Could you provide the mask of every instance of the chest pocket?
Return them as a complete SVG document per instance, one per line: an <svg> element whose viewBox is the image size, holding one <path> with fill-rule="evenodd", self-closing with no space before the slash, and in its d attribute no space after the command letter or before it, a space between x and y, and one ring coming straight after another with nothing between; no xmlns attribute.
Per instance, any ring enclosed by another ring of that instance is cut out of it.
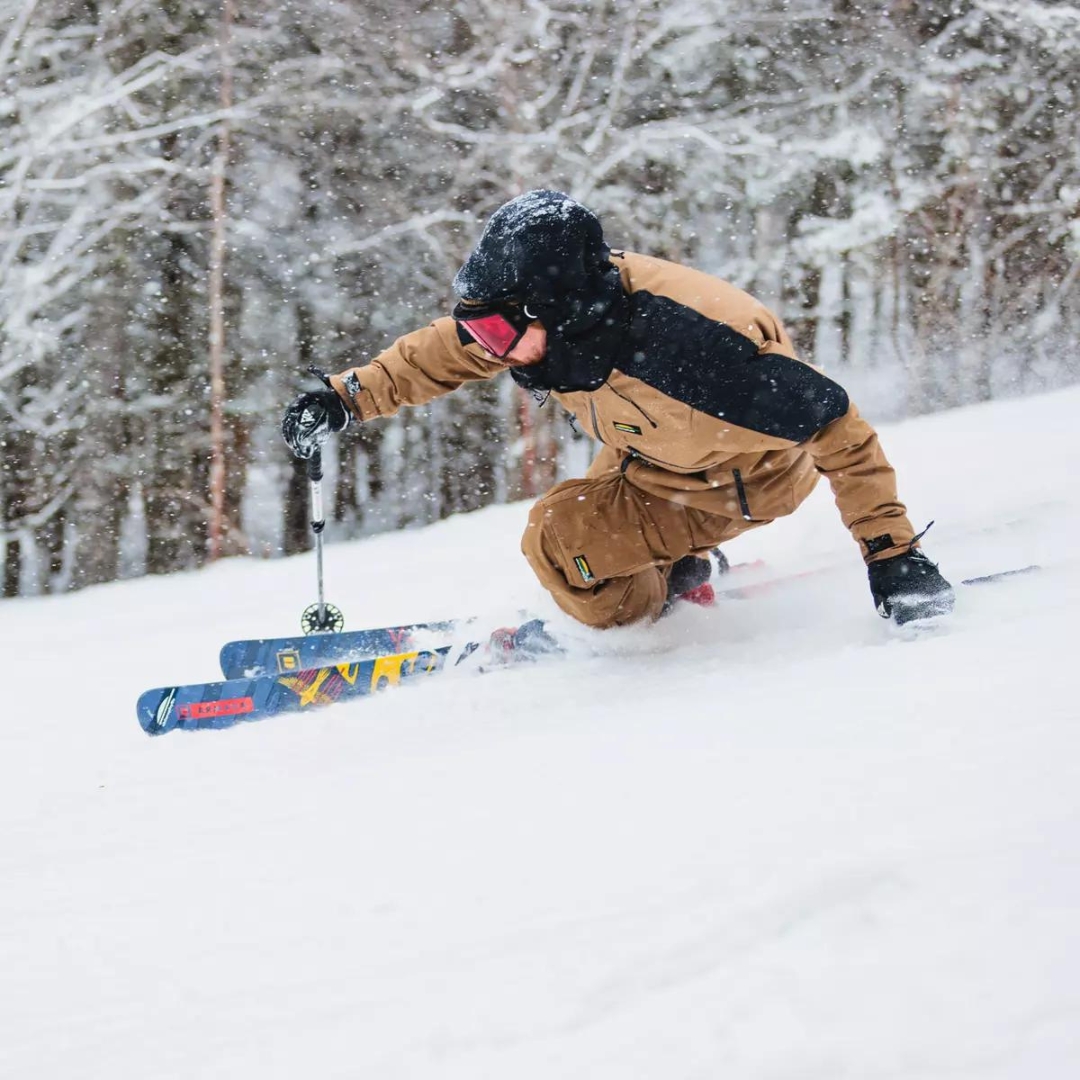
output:
<svg viewBox="0 0 1080 1080"><path fill-rule="evenodd" d="M694 411L690 406L657 393L641 396L634 388L608 382L588 395L590 420L599 440L619 450L630 451L659 466L683 472L695 472L703 467L704 452L695 436Z"/></svg>

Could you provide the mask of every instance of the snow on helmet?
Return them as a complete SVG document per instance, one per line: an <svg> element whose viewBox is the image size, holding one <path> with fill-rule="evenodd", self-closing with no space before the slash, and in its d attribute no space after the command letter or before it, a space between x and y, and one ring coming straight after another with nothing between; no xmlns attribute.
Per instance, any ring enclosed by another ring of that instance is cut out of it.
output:
<svg viewBox="0 0 1080 1080"><path fill-rule="evenodd" d="M486 301L509 298L557 309L593 293L607 266L609 252L598 217L586 207L561 192L541 189L527 192L502 205L488 220L478 244L453 280L453 288L458 297Z"/></svg>

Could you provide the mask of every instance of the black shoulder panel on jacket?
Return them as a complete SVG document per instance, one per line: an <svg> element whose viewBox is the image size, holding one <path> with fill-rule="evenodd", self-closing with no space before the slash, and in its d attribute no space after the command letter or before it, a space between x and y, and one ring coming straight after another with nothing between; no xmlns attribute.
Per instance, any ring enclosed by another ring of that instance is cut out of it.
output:
<svg viewBox="0 0 1080 1080"><path fill-rule="evenodd" d="M631 348L617 367L625 373L698 410L746 429L801 443L847 412L850 400L842 387L810 366L780 355L760 354L752 339L671 299L640 291L630 294L633 307L630 332Z"/></svg>

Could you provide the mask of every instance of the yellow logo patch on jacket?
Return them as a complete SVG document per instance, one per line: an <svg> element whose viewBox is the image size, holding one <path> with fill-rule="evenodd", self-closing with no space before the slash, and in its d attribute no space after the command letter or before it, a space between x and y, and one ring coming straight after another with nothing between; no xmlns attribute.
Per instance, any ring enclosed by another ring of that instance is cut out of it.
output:
<svg viewBox="0 0 1080 1080"><path fill-rule="evenodd" d="M588 583L594 580L594 576L584 555L574 556L574 562L578 569L584 582Z"/></svg>

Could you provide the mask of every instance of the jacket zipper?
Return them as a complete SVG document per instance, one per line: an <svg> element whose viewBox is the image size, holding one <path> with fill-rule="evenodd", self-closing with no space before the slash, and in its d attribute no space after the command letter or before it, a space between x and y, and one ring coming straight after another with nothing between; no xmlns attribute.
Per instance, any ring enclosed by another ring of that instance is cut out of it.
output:
<svg viewBox="0 0 1080 1080"><path fill-rule="evenodd" d="M753 521L754 519L751 514L742 477L741 470L736 468L733 472L740 507L743 518L748 521Z"/></svg>
<svg viewBox="0 0 1080 1080"><path fill-rule="evenodd" d="M604 445L604 442L600 430L596 409L591 397L590 395L589 402L589 407L595 435L596 439Z"/></svg>

